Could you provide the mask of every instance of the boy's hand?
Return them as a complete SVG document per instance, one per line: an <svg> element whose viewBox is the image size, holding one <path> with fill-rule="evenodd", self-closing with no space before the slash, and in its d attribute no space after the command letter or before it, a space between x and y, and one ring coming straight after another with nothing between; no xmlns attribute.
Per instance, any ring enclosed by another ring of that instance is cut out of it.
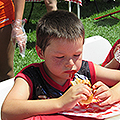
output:
<svg viewBox="0 0 120 120"><path fill-rule="evenodd" d="M63 111L68 110L72 108L79 102L82 100L87 100L87 96L91 96L92 92L90 88L91 87L86 86L88 85L80 84L76 84L78 85L72 86L63 94L64 95L59 98L59 102L63 109Z"/></svg>
<svg viewBox="0 0 120 120"><path fill-rule="evenodd" d="M94 92L94 96L99 99L103 101L100 103L101 106L109 104L112 104L117 101L114 99L116 99L115 95L116 96L114 92L114 89L109 88L109 87L100 81L99 81L93 85Z"/></svg>

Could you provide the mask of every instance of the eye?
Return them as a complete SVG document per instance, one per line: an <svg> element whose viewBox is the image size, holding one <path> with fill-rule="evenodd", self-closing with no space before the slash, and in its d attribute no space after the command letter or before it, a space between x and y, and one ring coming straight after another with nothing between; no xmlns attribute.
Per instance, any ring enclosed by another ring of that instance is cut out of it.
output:
<svg viewBox="0 0 120 120"><path fill-rule="evenodd" d="M58 57L55 58L61 59L65 57L63 56L60 56Z"/></svg>
<svg viewBox="0 0 120 120"><path fill-rule="evenodd" d="M82 54L77 54L73 56L78 57Z"/></svg>

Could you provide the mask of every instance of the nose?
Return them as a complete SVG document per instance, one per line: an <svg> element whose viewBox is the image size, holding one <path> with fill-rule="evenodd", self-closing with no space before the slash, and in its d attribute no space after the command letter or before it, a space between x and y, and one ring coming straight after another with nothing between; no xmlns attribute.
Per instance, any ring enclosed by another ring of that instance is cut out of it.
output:
<svg viewBox="0 0 120 120"><path fill-rule="evenodd" d="M69 59L67 63L66 62L66 67L70 67L70 69L73 65L74 67L74 63L73 59Z"/></svg>

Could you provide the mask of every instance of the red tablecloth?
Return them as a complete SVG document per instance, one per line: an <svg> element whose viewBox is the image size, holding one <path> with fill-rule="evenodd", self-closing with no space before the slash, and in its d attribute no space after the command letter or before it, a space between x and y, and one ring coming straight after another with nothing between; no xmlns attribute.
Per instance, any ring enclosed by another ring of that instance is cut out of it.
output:
<svg viewBox="0 0 120 120"><path fill-rule="evenodd" d="M60 114L48 115L42 115L34 116L30 118L24 120L95 120L99 119L99 120L115 116L120 114L120 102L112 104L113 105L99 106L99 102L93 102L87 105L82 106L78 104L75 107L68 111L62 112L58 113Z"/></svg>
<svg viewBox="0 0 120 120"><path fill-rule="evenodd" d="M69 116L65 115L67 116L61 115L45 115L47 116L44 115L42 116L36 116L26 119L23 120L98 120L94 118L81 117L73 116ZM99 120L100 120L100 119L99 118Z"/></svg>

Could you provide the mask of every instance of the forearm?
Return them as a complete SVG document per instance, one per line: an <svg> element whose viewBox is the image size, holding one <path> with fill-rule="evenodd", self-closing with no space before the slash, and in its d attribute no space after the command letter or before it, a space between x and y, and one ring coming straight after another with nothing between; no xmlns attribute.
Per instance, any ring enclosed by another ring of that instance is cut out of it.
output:
<svg viewBox="0 0 120 120"><path fill-rule="evenodd" d="M22 119L30 117L34 115L45 114L49 114L56 113L62 111L62 108L58 101L58 99L48 99L44 100L10 100L6 102L8 103L4 103L2 110L2 116L3 120L6 118L8 119L6 120L16 120L14 119L20 120L24 120Z"/></svg>
<svg viewBox="0 0 120 120"><path fill-rule="evenodd" d="M112 86L119 82L120 82L120 71L118 70L112 69L108 69L104 67L102 67L98 65L94 65L95 67L96 77L96 81L101 81L109 86Z"/></svg>
<svg viewBox="0 0 120 120"><path fill-rule="evenodd" d="M25 0L14 0L15 8L15 19L17 20L18 19L22 20L23 14L24 12Z"/></svg>
<svg viewBox="0 0 120 120"><path fill-rule="evenodd" d="M118 69L119 65L119 63L113 58L109 63L105 65L106 68L117 69Z"/></svg>

